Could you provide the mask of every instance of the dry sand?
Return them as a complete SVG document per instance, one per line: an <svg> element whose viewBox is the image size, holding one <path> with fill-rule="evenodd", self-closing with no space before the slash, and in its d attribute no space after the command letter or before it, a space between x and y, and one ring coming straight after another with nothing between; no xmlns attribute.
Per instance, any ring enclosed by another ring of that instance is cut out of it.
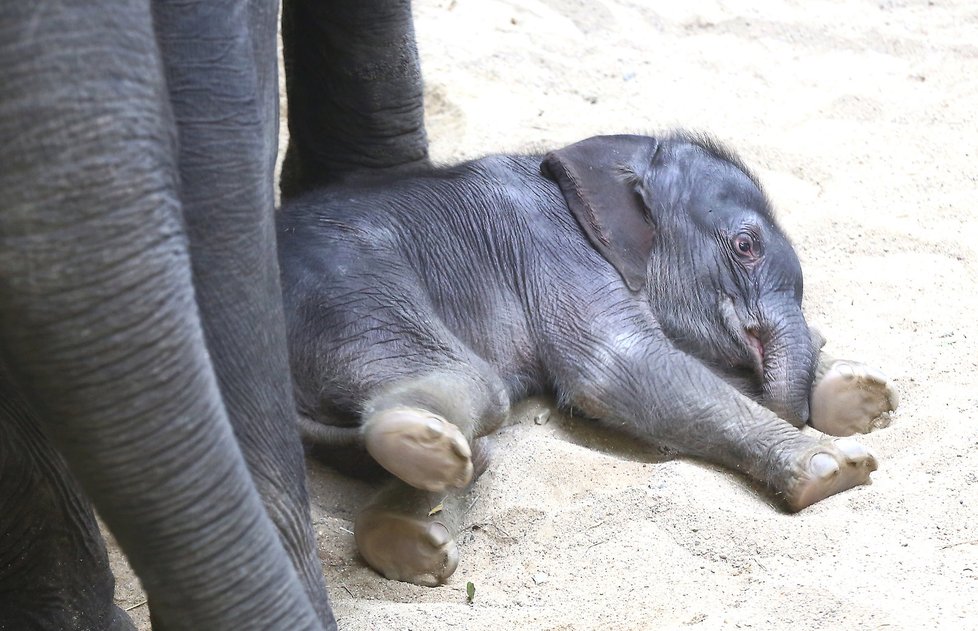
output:
<svg viewBox="0 0 978 631"><path fill-rule="evenodd" d="M664 460L615 436L556 416L539 426L526 414L499 434L494 467L475 485L457 572L445 586L434 589L387 581L363 565L354 548L351 519L372 488L313 464L310 471L314 522L336 613L342 629L661 629L978 628L978 448L976 355L978 296L978 223L973 219L978 171L978 7L969 1L713 1L569 0L422 0L415 5L434 158L445 163L486 153L555 147L598 133L643 132L678 126L710 131L739 150L760 175L798 249L806 276L806 311L828 336L830 352L881 367L895 382L903 402L890 427L861 438L881 462L871 485L846 492L791 516L736 475L691 460ZM118 592L123 605L139 603L138 585L123 572ZM465 585L476 585L474 603L466 604ZM132 611L147 629L144 605Z"/></svg>

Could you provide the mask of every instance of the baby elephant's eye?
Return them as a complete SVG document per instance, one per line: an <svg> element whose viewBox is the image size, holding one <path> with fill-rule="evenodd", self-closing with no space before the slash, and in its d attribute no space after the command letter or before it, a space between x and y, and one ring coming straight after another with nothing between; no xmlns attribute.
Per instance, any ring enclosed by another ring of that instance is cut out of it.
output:
<svg viewBox="0 0 978 631"><path fill-rule="evenodd" d="M753 236L746 232L740 232L734 237L732 242L736 253L743 258L752 259L756 258L759 254L758 247Z"/></svg>

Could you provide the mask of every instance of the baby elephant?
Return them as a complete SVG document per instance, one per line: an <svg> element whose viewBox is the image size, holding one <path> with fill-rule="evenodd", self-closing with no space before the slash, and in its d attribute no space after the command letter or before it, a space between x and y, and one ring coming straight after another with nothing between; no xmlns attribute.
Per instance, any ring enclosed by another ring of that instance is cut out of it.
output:
<svg viewBox="0 0 978 631"><path fill-rule="evenodd" d="M793 511L867 481L877 462L854 440L821 441L798 430L807 421L829 433L869 432L873 420L896 405L895 394L883 375L854 362L835 363L820 354L822 339L809 328L802 312L802 271L793 248L777 224L757 180L733 154L709 139L675 132L660 138L627 135L594 137L541 156L493 156L399 180L350 185L309 194L284 207L277 221L292 366L303 434L308 441L363 448L396 478L356 519L356 541L365 560L388 578L435 585L450 576L457 564L458 493L485 465L479 439L499 427L516 401L536 393L551 393L560 405L646 440L738 470L769 487Z"/></svg>

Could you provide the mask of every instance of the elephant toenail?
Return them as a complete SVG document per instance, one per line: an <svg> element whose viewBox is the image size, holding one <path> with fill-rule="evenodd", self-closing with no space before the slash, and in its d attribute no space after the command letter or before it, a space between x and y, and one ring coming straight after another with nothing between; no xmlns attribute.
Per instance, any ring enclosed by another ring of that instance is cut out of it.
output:
<svg viewBox="0 0 978 631"><path fill-rule="evenodd" d="M466 439L461 434L457 434L452 441L452 446L456 454L466 459L470 458L472 454L471 449Z"/></svg>
<svg viewBox="0 0 978 631"><path fill-rule="evenodd" d="M838 472L840 468L838 463L830 454L820 453L811 457L810 464L811 470L816 477L823 478L828 477Z"/></svg>
<svg viewBox="0 0 978 631"><path fill-rule="evenodd" d="M861 444L854 440L842 438L835 441L835 446L841 451L842 451L849 460L856 460L864 458L868 456L868 452Z"/></svg>
<svg viewBox="0 0 978 631"><path fill-rule="evenodd" d="M428 539L432 546L438 548L445 545L451 541L451 535L448 529L440 522L432 522L427 530Z"/></svg>
<svg viewBox="0 0 978 631"><path fill-rule="evenodd" d="M888 381L887 376L879 370L873 367L867 366L865 370L867 378L873 381L878 384L883 385Z"/></svg>
<svg viewBox="0 0 978 631"><path fill-rule="evenodd" d="M438 419L430 416L425 423L428 437L433 439L441 436L444 434L443 423Z"/></svg>

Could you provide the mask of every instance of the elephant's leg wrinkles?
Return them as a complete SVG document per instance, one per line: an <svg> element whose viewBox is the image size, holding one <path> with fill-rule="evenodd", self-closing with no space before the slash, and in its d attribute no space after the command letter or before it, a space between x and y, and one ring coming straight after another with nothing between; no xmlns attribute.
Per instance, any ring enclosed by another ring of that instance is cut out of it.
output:
<svg viewBox="0 0 978 631"><path fill-rule="evenodd" d="M39 421L124 549L147 591L154 623L160 628L322 628L250 477L227 414L206 343L195 294L181 202L175 125L153 18L146 2L122 2L104 6L55 4L38 13L36 5L6 4L0 29L0 187L5 199L0 211L0 354ZM244 11L223 3L224 27L248 32ZM58 45L68 33L72 46Z"/></svg>
<svg viewBox="0 0 978 631"><path fill-rule="evenodd" d="M308 0L286 0L283 6L282 27L290 139L282 169L281 186L283 198L289 198L314 187L335 182L357 170L374 172L429 167L422 81L409 0L341 0L326 4Z"/></svg>
<svg viewBox="0 0 978 631"><path fill-rule="evenodd" d="M588 414L641 437L664 444L681 452L733 468L767 485L783 498L790 510L799 510L823 498L869 481L869 474L876 469L876 462L870 453L853 441L822 442L803 433L786 421L734 389L697 360L660 342L635 346L627 356L618 356L616 366L630 374L628 379L596 378L589 368L602 359L598 357L575 365L558 365L564 397Z"/></svg>
<svg viewBox="0 0 978 631"><path fill-rule="evenodd" d="M301 448L294 422L295 409L289 372L273 217L273 159L277 140L276 13L254 2L231 19L219 1L156 4L154 17L168 82L172 86L170 99L180 139L178 150L183 215L187 229L196 298L208 348L228 415L253 480L320 619L333 623L309 515ZM204 29L209 35L187 47L186 33ZM211 105L202 116L201 101ZM222 63L201 63L201 59L218 60ZM236 21L252 18L247 27ZM216 126L214 119L228 122Z"/></svg>

